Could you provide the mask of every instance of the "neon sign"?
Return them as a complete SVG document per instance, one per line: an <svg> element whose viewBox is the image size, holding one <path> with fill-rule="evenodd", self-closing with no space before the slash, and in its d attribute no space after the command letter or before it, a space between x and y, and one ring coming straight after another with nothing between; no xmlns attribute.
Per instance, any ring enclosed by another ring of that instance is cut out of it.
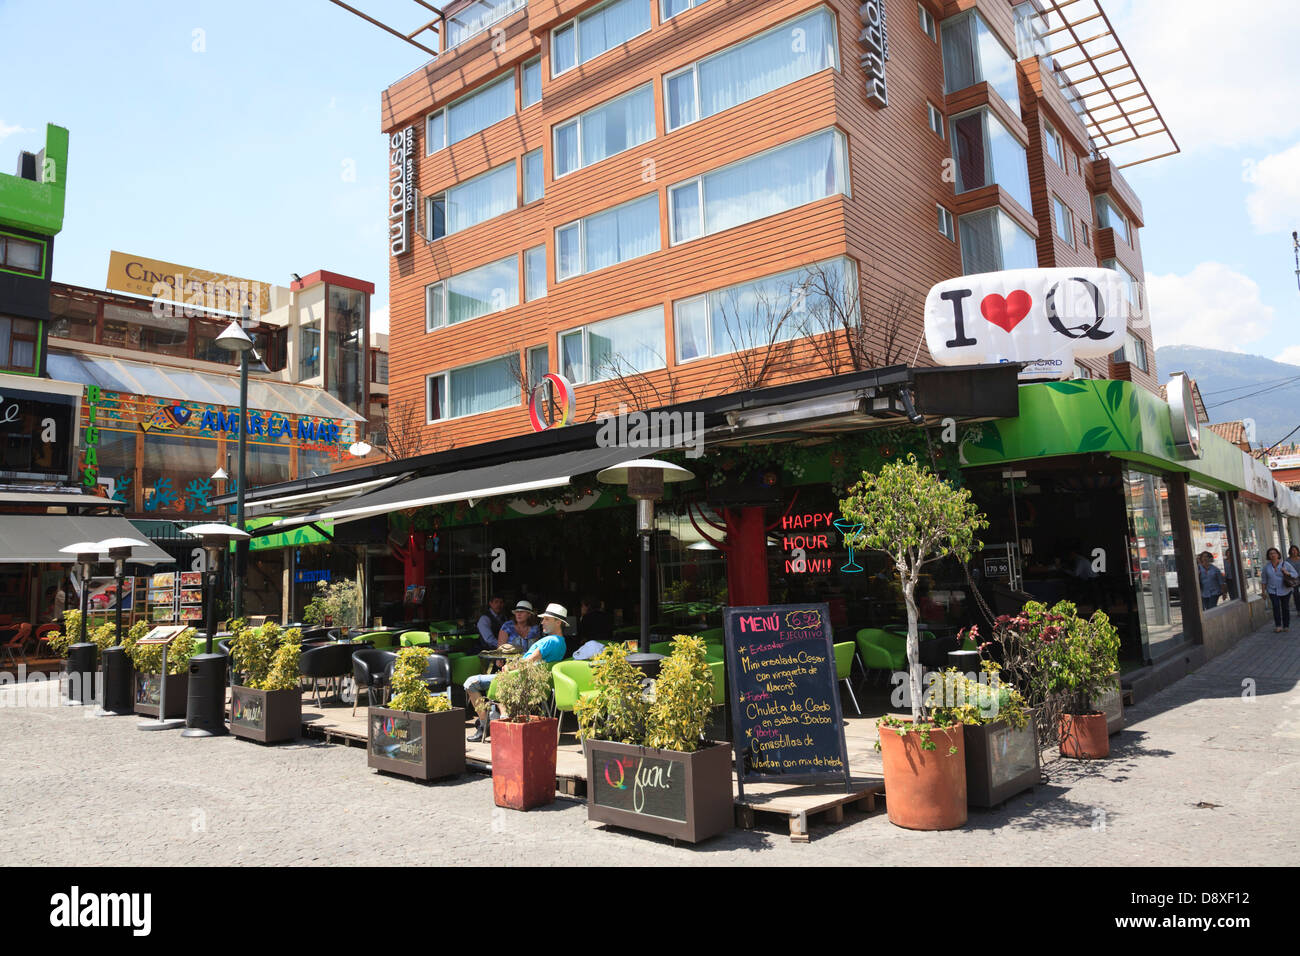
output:
<svg viewBox="0 0 1300 956"><path fill-rule="evenodd" d="M542 431L552 427L568 425L573 419L575 412L574 388L566 378L556 373L546 373L531 392L529 402L529 415L531 424L535 431ZM559 419L555 418L554 406L558 406L560 410ZM547 389L552 393L547 396Z"/></svg>

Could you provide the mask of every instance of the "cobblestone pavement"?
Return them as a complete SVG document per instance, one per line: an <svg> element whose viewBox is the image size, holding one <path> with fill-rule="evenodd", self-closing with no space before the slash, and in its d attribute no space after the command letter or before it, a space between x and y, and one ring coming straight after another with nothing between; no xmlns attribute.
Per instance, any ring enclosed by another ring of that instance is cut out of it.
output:
<svg viewBox="0 0 1300 956"><path fill-rule="evenodd" d="M176 732L138 733L135 717L87 718L80 707L15 707L15 687L0 690L0 840L6 864L507 864L915 864L1158 864L1240 865L1300 863L1300 634L1274 635L1268 627L1182 681L1129 711L1129 727L1112 740L1112 758L1101 763L1049 762L1050 783L1014 799L998 812L973 811L966 830L918 834L891 826L883 812L868 816L850 812L842 825L813 826L810 845L790 844L784 824L726 835L693 849L650 837L587 826L583 804L562 798L548 809L520 813L493 808L490 778L474 773L450 783L422 785L368 771L362 749L307 741L269 748L228 737L181 740Z"/></svg>

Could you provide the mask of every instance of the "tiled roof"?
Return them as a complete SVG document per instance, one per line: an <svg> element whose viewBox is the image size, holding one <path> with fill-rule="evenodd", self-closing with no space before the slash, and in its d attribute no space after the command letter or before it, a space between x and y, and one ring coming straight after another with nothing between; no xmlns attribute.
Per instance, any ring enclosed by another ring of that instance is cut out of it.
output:
<svg viewBox="0 0 1300 956"><path fill-rule="evenodd" d="M1227 422L1208 424L1208 428L1232 444L1246 444L1246 429L1243 421L1231 421Z"/></svg>

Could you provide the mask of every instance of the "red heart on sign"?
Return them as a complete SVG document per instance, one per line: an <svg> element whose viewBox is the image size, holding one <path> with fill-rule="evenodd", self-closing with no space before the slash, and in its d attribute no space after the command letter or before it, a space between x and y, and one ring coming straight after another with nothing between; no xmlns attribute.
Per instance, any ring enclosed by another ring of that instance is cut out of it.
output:
<svg viewBox="0 0 1300 956"><path fill-rule="evenodd" d="M1032 300L1029 294L1022 290L1016 290L1004 298L997 294L989 294L981 301L981 312L988 321L1010 333L1024 318L1031 308Z"/></svg>

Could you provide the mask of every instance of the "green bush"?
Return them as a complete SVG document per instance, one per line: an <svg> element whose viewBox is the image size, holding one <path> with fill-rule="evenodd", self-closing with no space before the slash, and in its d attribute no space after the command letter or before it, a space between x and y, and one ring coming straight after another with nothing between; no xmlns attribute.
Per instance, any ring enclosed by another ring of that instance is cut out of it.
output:
<svg viewBox="0 0 1300 956"><path fill-rule="evenodd" d="M641 688L644 675L628 662L628 646L621 642L609 643L590 663L594 695L576 700L573 710L578 721L580 737L634 744L644 744L649 707Z"/></svg>
<svg viewBox="0 0 1300 956"><path fill-rule="evenodd" d="M286 632L275 622L269 621L256 628L246 627L241 619L230 623L239 626L233 630L230 644L233 668L241 677L241 685L260 690L284 690L297 688L300 674L299 661L302 634L300 628L292 628Z"/></svg>
<svg viewBox="0 0 1300 956"><path fill-rule="evenodd" d="M496 678L496 699L510 720L528 717L544 717L551 692L551 671L538 660L519 660L510 664Z"/></svg>
<svg viewBox="0 0 1300 956"><path fill-rule="evenodd" d="M706 643L702 638L680 635L674 638L672 654L662 664L655 686L654 699L649 708L645 744L652 748L685 752L696 751L709 720L713 705L713 676L706 657Z"/></svg>
<svg viewBox="0 0 1300 956"><path fill-rule="evenodd" d="M89 640L97 646L100 653L116 644L116 628L114 623L110 621L100 625L90 631Z"/></svg>
<svg viewBox="0 0 1300 956"><path fill-rule="evenodd" d="M167 649L167 674L177 674L185 672L188 668L190 659L197 650L196 633L195 628L187 628L174 638ZM162 645L156 644L142 645L130 640L125 646L136 671L140 673L160 673L162 666Z"/></svg>
<svg viewBox="0 0 1300 956"><path fill-rule="evenodd" d="M407 647L399 651L390 682L394 695L388 705L391 709L417 713L443 712L451 709L451 702L444 696L432 696L422 678L432 652L426 647Z"/></svg>

